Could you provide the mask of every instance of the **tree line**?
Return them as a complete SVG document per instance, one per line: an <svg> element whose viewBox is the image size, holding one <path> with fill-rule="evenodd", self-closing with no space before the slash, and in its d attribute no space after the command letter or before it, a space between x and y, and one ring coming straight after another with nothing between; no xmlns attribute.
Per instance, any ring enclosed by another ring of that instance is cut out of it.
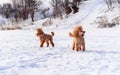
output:
<svg viewBox="0 0 120 75"><path fill-rule="evenodd" d="M48 17L52 18L53 16L53 18L60 17L62 19L64 14L65 16L66 14L66 16L70 14L71 12L76 13L79 11L79 5L80 5L82 1L87 1L85 0L73 0L73 2L70 2L70 0L51 0L50 5L52 6L53 10L54 11L50 14L47 14L47 12L52 8L50 7L42 9L39 7L42 6L43 2L40 0L12 0L12 4L8 3L1 5L0 6L0 14L6 18L8 18L8 19L12 17L13 18L14 18L17 23L19 19L21 19L25 20L29 18L29 16L31 17L31 21L34 22L35 14L36 12L40 12L40 15L43 15L43 18L47 18Z"/></svg>

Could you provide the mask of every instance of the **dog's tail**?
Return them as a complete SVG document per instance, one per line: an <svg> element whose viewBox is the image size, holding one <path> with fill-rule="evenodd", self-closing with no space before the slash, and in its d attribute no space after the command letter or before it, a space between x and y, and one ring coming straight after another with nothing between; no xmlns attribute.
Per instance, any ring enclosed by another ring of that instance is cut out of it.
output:
<svg viewBox="0 0 120 75"><path fill-rule="evenodd" d="M37 38L39 35L39 33L36 33Z"/></svg>
<svg viewBox="0 0 120 75"><path fill-rule="evenodd" d="M51 35L54 36L54 32L51 32Z"/></svg>
<svg viewBox="0 0 120 75"><path fill-rule="evenodd" d="M73 34L70 32L69 31L69 36L72 37L73 37Z"/></svg>

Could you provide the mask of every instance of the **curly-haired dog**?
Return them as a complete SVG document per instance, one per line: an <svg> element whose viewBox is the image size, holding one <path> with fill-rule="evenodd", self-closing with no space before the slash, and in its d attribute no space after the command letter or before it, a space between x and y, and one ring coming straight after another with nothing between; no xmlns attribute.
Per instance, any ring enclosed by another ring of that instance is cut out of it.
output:
<svg viewBox="0 0 120 75"><path fill-rule="evenodd" d="M47 47L49 46L49 41L51 44L53 48L54 46L53 40L54 32L51 32L51 36L50 34L45 34L41 28L37 28L36 32L37 30L36 36L39 37L40 41L40 47L43 47L43 45L46 41Z"/></svg>
<svg viewBox="0 0 120 75"><path fill-rule="evenodd" d="M84 32L82 26L77 26L75 27L74 28L72 34L70 31L69 36L72 37L73 37L73 44L72 48L73 50L76 49L77 51L81 50L85 51L85 42L84 38L85 30Z"/></svg>

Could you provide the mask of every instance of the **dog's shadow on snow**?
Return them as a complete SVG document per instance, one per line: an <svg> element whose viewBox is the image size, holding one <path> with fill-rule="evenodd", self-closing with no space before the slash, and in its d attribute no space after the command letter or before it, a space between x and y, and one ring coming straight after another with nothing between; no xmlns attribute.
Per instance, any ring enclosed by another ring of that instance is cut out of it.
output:
<svg viewBox="0 0 120 75"><path fill-rule="evenodd" d="M118 52L114 50L115 51L110 51L100 50L96 51L98 50L88 50L84 52L88 53L92 53L96 54L94 53L101 54L120 54L119 50Z"/></svg>

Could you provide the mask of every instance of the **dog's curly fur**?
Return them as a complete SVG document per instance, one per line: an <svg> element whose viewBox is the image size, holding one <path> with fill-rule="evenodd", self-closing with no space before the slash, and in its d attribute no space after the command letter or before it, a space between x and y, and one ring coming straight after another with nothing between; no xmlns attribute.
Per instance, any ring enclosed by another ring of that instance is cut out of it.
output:
<svg viewBox="0 0 120 75"><path fill-rule="evenodd" d="M73 42L72 49L75 50L76 48L77 51L81 50L85 51L85 42L84 38L85 30L84 32L82 26L79 25L79 26L74 27L72 34L70 31L69 36L72 37L73 37Z"/></svg>
<svg viewBox="0 0 120 75"><path fill-rule="evenodd" d="M40 41L40 47L43 47L43 45L46 41L47 47L49 47L49 41L51 43L52 47L54 47L53 36L54 36L54 32L51 32L51 36L50 34L45 34L41 28L37 28L36 31L37 31L36 36L39 37Z"/></svg>

